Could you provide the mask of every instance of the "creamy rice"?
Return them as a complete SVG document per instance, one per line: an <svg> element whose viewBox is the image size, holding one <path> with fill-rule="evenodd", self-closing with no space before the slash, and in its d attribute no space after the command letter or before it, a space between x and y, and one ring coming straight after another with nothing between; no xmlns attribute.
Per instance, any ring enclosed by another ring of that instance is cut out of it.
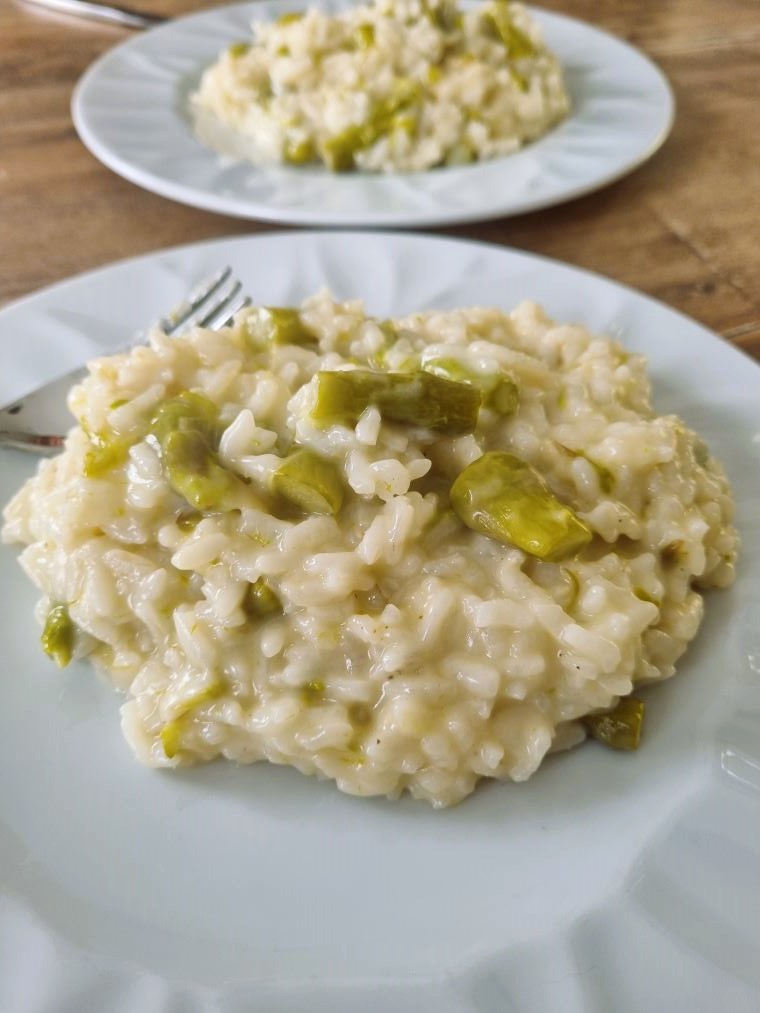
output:
<svg viewBox="0 0 760 1013"><path fill-rule="evenodd" d="M224 757L244 764L264 759L331 779L350 794L398 796L405 789L439 807L459 802L483 778L526 780L548 752L576 744L586 736L582 716L610 708L639 684L667 678L701 622L704 588L731 583L737 546L730 492L721 467L679 418L653 414L644 360L581 327L553 323L534 303L523 303L510 313L481 308L419 314L391 322L366 317L361 302L338 304L323 292L304 303L299 320L319 343L274 344L262 342L262 312L247 310L219 334L200 329L180 339L153 332L149 346L91 363L91 375L70 395L70 407L82 424L70 432L62 455L44 462L6 508L3 540L25 545L20 564L45 595L38 608L41 621L62 602L75 625L74 654L90 656L128 696L122 708L123 732L141 762L170 768ZM316 425L314 416L320 370L415 370L443 359L484 383L500 373L516 383L520 402L505 411L482 405L474 432L452 435L390 421L370 405L353 424ZM468 465L498 448L530 464L594 535L590 542L559 562L547 562L464 526L448 504L450 484ZM167 480L167 452L149 421L167 400L189 390L203 393L221 413L215 465L232 482L221 503L195 511ZM316 452L338 478L344 500L335 515L300 513L272 496L273 478L295 443ZM274 605L260 614L250 608L251 587L264 583Z"/></svg>
<svg viewBox="0 0 760 1013"><path fill-rule="evenodd" d="M496 0L460 11L453 0L376 0L332 16L310 7L303 15L287 14L272 22L254 22L252 42L232 44L206 72L192 101L198 136L213 147L219 147L217 123L223 123L246 141L235 150L254 161L299 164L321 161L334 170L416 171L446 164L458 164L508 154L545 133L568 114L569 101L558 62L542 42L540 29L520 4Z"/></svg>

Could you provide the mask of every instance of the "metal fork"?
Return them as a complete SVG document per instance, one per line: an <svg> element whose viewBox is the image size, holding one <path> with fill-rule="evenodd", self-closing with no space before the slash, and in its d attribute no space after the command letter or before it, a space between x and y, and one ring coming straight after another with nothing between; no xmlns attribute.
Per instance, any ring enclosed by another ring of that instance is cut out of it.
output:
<svg viewBox="0 0 760 1013"><path fill-rule="evenodd" d="M30 392L24 397L0 408L0 447L14 448L42 455L58 452L64 441L64 433L72 426L72 419L66 408L66 396L71 387L87 375L87 367L80 367ZM243 291L242 284L233 277L231 268L227 266L200 282L189 294L183 302L154 325L170 336L176 336L195 326L200 326L216 330L228 323L238 311L252 302ZM140 332L124 347L113 351L118 352L127 351L146 341L146 332Z"/></svg>
<svg viewBox="0 0 760 1013"><path fill-rule="evenodd" d="M113 4L98 3L91 0L26 0L40 6L45 7L61 13L112 23L135 29L146 29L165 22L168 18L145 11L138 11L134 9Z"/></svg>

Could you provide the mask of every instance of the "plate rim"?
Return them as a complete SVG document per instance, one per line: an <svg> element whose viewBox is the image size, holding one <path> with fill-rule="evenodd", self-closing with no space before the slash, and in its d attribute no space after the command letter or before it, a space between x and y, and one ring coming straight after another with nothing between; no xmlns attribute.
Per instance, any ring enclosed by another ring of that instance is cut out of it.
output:
<svg viewBox="0 0 760 1013"><path fill-rule="evenodd" d="M583 277L589 277L615 287L628 295L645 301L667 311L712 339L717 339L728 354L736 357L744 363L760 369L760 362L754 358L742 347L733 343L705 323L659 298L599 270L584 267L556 257L487 239L472 238L465 236L430 233L413 229L345 229L314 226L295 231L289 228L275 228L252 233L231 233L167 246L111 260L106 263L64 277L21 295L0 306L0 321L8 311L15 311L40 296L47 296L72 283L88 280L118 267L138 264L164 255L173 256L193 249L228 243L244 244L267 239L305 234L325 238L347 232L356 240L366 236L394 239L402 235L411 240L447 244L458 244L496 250L556 267Z"/></svg>

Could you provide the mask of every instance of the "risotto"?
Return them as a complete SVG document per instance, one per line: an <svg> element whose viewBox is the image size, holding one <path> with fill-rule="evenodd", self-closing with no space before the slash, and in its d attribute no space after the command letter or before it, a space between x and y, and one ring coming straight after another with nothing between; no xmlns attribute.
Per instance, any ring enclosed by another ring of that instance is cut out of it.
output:
<svg viewBox="0 0 760 1013"><path fill-rule="evenodd" d="M631 695L635 686L666 678L698 628L703 608L702 589L732 582L737 545L730 492L720 464L678 417L653 414L644 360L581 327L553 323L536 304L523 303L510 313L478 307L388 320L369 318L360 302L338 303L322 292L295 309L265 307L243 310L230 327L171 339L156 330L145 348L92 362L90 376L69 395L78 422L59 457L46 460L5 509L4 541L24 544L20 564L44 594L39 606L43 647L61 664L88 654L128 696L122 708L123 733L140 761L171 768L223 757L243 764L264 759L328 778L349 794L397 796L405 790L440 807L460 802L482 778L526 780L549 752L578 744L589 732L622 747L636 746L641 707Z"/></svg>
<svg viewBox="0 0 760 1013"><path fill-rule="evenodd" d="M199 139L218 148L216 123L224 123L243 142L235 149L253 161L299 165L321 161L332 170L415 171L506 155L540 136L566 116L570 106L558 62L542 43L540 30L521 4L495 0L460 11L453 0L376 0L332 16L317 9L284 14L273 22L254 22L252 42L233 43L204 73L198 91L191 99Z"/></svg>

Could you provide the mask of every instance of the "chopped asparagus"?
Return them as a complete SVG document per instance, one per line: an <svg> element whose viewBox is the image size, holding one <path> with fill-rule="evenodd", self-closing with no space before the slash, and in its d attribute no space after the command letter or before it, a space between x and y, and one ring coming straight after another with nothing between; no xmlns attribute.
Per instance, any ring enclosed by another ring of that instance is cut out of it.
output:
<svg viewBox="0 0 760 1013"><path fill-rule="evenodd" d="M70 616L67 605L60 604L53 607L48 613L41 637L41 644L43 649L56 663L61 668L66 667L72 659L76 633L76 628Z"/></svg>
<svg viewBox="0 0 760 1013"><path fill-rule="evenodd" d="M639 746L644 713L644 702L636 697L630 696L622 699L617 706L608 712L585 716L583 722L591 736L611 748L619 750L635 750Z"/></svg>
<svg viewBox="0 0 760 1013"><path fill-rule="evenodd" d="M537 52L535 45L529 37L513 23L509 15L508 5L502 0L496 0L485 14L485 23L489 32L501 40L510 59L520 59L534 57Z"/></svg>
<svg viewBox="0 0 760 1013"><path fill-rule="evenodd" d="M160 444L165 473L170 486L198 511L219 508L238 484L236 477L219 463L216 453L224 426L220 421L217 405L201 394L187 390L161 404L151 422L151 432Z"/></svg>
<svg viewBox="0 0 760 1013"><path fill-rule="evenodd" d="M529 82L527 78L517 70L514 66L510 65L508 69L510 77L513 82L520 91L526 93L529 89Z"/></svg>
<svg viewBox="0 0 760 1013"><path fill-rule="evenodd" d="M453 381L472 384L482 391L484 405L504 415L514 414L519 406L519 390L513 380L500 370L494 374L483 374L470 370L456 359L443 357L427 359L423 359L422 368L426 371Z"/></svg>
<svg viewBox="0 0 760 1013"><path fill-rule="evenodd" d="M194 709L221 696L226 691L226 684L220 680L216 680L208 686L185 700L176 714L174 719L166 724L161 730L160 737L166 756L170 759L174 758L180 751L184 725L184 718Z"/></svg>
<svg viewBox="0 0 760 1013"><path fill-rule="evenodd" d="M462 15L456 9L456 4L451 2L443 2L432 5L423 0L422 7L423 13L432 24L441 31L450 31L461 29L462 23Z"/></svg>
<svg viewBox="0 0 760 1013"><path fill-rule="evenodd" d="M96 477L124 463L128 456L129 449L135 441L135 436L126 437L104 431L94 434L89 434L90 446L85 453L83 464L83 474L89 478Z"/></svg>
<svg viewBox="0 0 760 1013"><path fill-rule="evenodd" d="M669 566L679 563L685 550L685 544L681 539L670 542L661 549L660 554L663 564Z"/></svg>
<svg viewBox="0 0 760 1013"><path fill-rule="evenodd" d="M395 115L392 120L390 129L393 131L398 131L406 134L411 137L416 134L418 123L418 115L416 111L412 110L411 111L401 112Z"/></svg>
<svg viewBox="0 0 760 1013"><path fill-rule="evenodd" d="M405 373L385 372L358 369L349 371L322 371L317 374L317 394L311 417L318 424L327 426L332 424L355 425L364 410L371 405L376 406L384 418L396 422L432 429L445 434L454 435L473 431L476 425L482 396L474 386L446 379L422 370Z"/></svg>
<svg viewBox="0 0 760 1013"><path fill-rule="evenodd" d="M382 136L397 128L407 130L410 123L397 115L401 113L412 115L420 97L420 85L411 79L398 79L391 94L385 99L376 104L365 121L348 127L339 133L327 139L322 146L322 156L328 167L335 171L346 171L355 168L355 156L360 150L370 147Z"/></svg>
<svg viewBox="0 0 760 1013"><path fill-rule="evenodd" d="M193 512L189 513L182 513L177 517L175 522L177 527L183 532L192 532L203 518L202 514L198 512Z"/></svg>
<svg viewBox="0 0 760 1013"><path fill-rule="evenodd" d="M513 415L519 407L519 390L514 381L502 375L493 389L488 392L486 402L487 406L493 410L503 415Z"/></svg>
<svg viewBox="0 0 760 1013"><path fill-rule="evenodd" d="M592 540L592 533L571 508L555 497L537 471L518 458L506 452L494 451L485 454L462 471L451 488L451 504L460 519L469 527L544 560L558 561L576 553Z"/></svg>
<svg viewBox="0 0 760 1013"><path fill-rule="evenodd" d="M456 382L477 384L477 375L456 359L447 357L426 358L423 354L421 366L423 370Z"/></svg>
<svg viewBox="0 0 760 1013"><path fill-rule="evenodd" d="M365 22L358 25L354 33L354 41L357 48L364 50L372 48L375 43L375 27L370 23Z"/></svg>
<svg viewBox="0 0 760 1013"><path fill-rule="evenodd" d="M307 449L299 449L286 458L271 478L272 491L293 503L306 513L327 514L336 514L341 508L344 495L344 487L342 479L335 465L330 461Z"/></svg>
<svg viewBox="0 0 760 1013"><path fill-rule="evenodd" d="M187 698L182 705L175 717L183 717L198 707L219 697L227 690L227 684L220 679L216 679L203 689Z"/></svg>
<svg viewBox="0 0 760 1013"><path fill-rule="evenodd" d="M304 323L298 310L293 308L277 307L256 307L245 320L249 338L258 349L273 345L304 345L316 342L319 338Z"/></svg>
<svg viewBox="0 0 760 1013"><path fill-rule="evenodd" d="M165 755L171 760L180 752L182 736L182 725L181 720L175 720L168 723L161 729L160 736Z"/></svg>
<svg viewBox="0 0 760 1013"><path fill-rule="evenodd" d="M288 138L285 142L283 150L283 158L286 163L293 165L303 165L314 161L316 157L316 149L313 142L309 137L298 141L294 141Z"/></svg>
<svg viewBox="0 0 760 1013"><path fill-rule="evenodd" d="M183 497L197 510L203 511L222 507L226 499L236 486L235 476L219 464L217 457L202 434L195 430L176 430L168 434L163 443L163 458L167 479L173 490Z"/></svg>
<svg viewBox="0 0 760 1013"><path fill-rule="evenodd" d="M322 146L322 158L331 170L338 172L349 171L355 168L355 156L358 151L374 142L370 133L365 133L364 126L356 125L345 129L338 134L326 139Z"/></svg>
<svg viewBox="0 0 760 1013"><path fill-rule="evenodd" d="M282 605L280 599L263 576L249 585L243 603L244 610L249 617L258 619L267 617L282 612Z"/></svg>
<svg viewBox="0 0 760 1013"><path fill-rule="evenodd" d="M219 411L216 405L208 398L196 392L185 390L178 395L163 402L159 407L151 420L150 430L163 447L168 437L175 432L196 432L203 436L210 448L217 449L224 427L219 420Z"/></svg>
<svg viewBox="0 0 760 1013"><path fill-rule="evenodd" d="M316 679L306 682L301 688L301 695L304 703L311 704L321 702L325 689L325 685L322 680Z"/></svg>

